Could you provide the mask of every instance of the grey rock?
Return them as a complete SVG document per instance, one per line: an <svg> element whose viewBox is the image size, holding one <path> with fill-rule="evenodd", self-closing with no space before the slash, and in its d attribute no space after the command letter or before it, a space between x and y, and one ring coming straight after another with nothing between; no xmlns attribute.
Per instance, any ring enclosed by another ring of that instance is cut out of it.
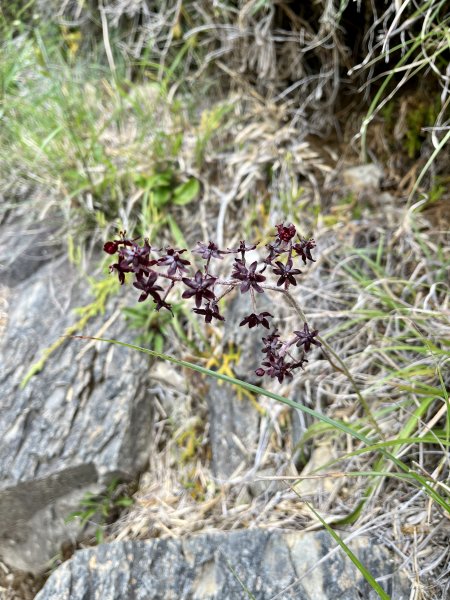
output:
<svg viewBox="0 0 450 600"><path fill-rule="evenodd" d="M221 480L227 480L243 463L245 468L251 465L252 459L251 450L255 443L257 436L259 417L257 410L246 396L239 397L237 390L232 386L226 383L220 384L213 380L209 386L209 391L207 397L210 427L210 439L212 454L212 468L214 476Z"/></svg>
<svg viewBox="0 0 450 600"><path fill-rule="evenodd" d="M239 361L233 368L236 377L249 383L256 385L261 385L261 378L256 375L255 371L260 365L265 356L262 352L263 345L262 338L266 336L269 332L266 328L260 327L250 329L246 326L240 327L239 324L245 317L254 312L251 302L249 293L243 294L236 292L234 296L228 304L225 324L223 341L224 347L231 345L235 348L239 349L241 357ZM258 313L266 311L276 316L269 294L256 294L257 308ZM279 298L274 298L279 302Z"/></svg>
<svg viewBox="0 0 450 600"><path fill-rule="evenodd" d="M43 254L30 273L25 266L36 244L21 242L21 246L3 254L11 259L4 267L0 297L4 298L2 336L0 340L0 437L3 443L0 447L0 556L12 567L37 572L59 551L61 543L74 538L79 532L79 524L65 524L66 516L79 508L80 500L86 491L99 492L113 477L132 478L146 465L151 435L152 405L147 389L149 381L149 361L147 356L113 345L67 339L51 356L40 373L32 378L24 389L19 386L30 366L41 357L42 350L54 343L78 318L71 309L88 304L92 299L84 281L80 280L75 269L61 260L55 262L53 253ZM96 335L107 321L111 325L104 335L130 342L133 334L127 330L117 306L117 298L107 306L105 314L94 318L83 332ZM40 239L45 248L46 235L40 231ZM14 278L14 273L21 273L18 280Z"/></svg>
<svg viewBox="0 0 450 600"><path fill-rule="evenodd" d="M55 571L35 600L234 600L252 597L258 600L268 600L276 597L282 600L374 600L378 597L353 564L340 550L330 552L334 546L326 532L307 533L281 532L254 529L227 533L199 535L183 540L162 540L118 542L80 551ZM381 583L388 595L396 600L406 600L409 591L406 580L397 574L389 552L381 544L367 538L358 538L348 544L374 577L395 574ZM318 565L318 561L327 555L327 559Z"/></svg>
<svg viewBox="0 0 450 600"><path fill-rule="evenodd" d="M256 497L266 494L272 495L277 492L281 492L286 490L286 486L285 481L277 480L276 478L278 474L276 469L273 467L268 467L257 471L254 479L248 483L248 490L251 496Z"/></svg>
<svg viewBox="0 0 450 600"><path fill-rule="evenodd" d="M61 242L56 233L57 229L56 225L50 229L41 223L29 228L24 228L23 224L18 222L2 229L3 242L8 249L2 256L0 260L0 280L3 285L10 287L14 287L33 275L40 267L45 265L51 260L56 260L64 254Z"/></svg>
<svg viewBox="0 0 450 600"><path fill-rule="evenodd" d="M379 190L383 176L383 171L380 166L373 164L366 164L349 168L343 171L343 183L356 193L366 191L375 191Z"/></svg>
<svg viewBox="0 0 450 600"><path fill-rule="evenodd" d="M211 379L208 383L209 391L207 396L209 415L213 474L220 480L227 480L242 464L247 468L252 462L251 450L257 438L259 419L259 413L246 395L239 395L238 389L232 385ZM253 373L261 361L260 345L261 331L253 329L249 331L248 327L239 327L239 323L252 311L251 307L240 294L231 300L226 316L223 344L224 352L228 352L230 348L240 351L240 361L232 365L233 372L237 378L253 384L260 384L260 379ZM266 310L261 303L257 309Z"/></svg>

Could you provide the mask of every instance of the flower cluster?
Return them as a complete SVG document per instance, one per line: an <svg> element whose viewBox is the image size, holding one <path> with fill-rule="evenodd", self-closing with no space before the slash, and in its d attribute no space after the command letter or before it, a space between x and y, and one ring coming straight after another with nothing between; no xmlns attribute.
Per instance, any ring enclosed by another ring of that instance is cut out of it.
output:
<svg viewBox="0 0 450 600"><path fill-rule="evenodd" d="M140 244L138 238L132 239L126 238L126 232L120 232L118 238L104 243L104 251L110 255L117 255L117 261L110 265L110 271L117 273L120 284L124 284L127 273L134 277L133 286L141 292L138 301L142 302L151 297L158 311L162 308L171 311L171 306L167 299L170 292L178 283L185 287L181 297L186 299L193 298L195 305L194 312L204 317L206 324L213 320L224 321L219 308L219 300L237 286L242 294L250 293L253 311L238 324L252 328L262 327L270 330L270 320L274 316L268 312L258 312L256 306L256 294L263 294L267 288L275 288L266 284L266 270L270 269L276 277L276 288L287 291L290 286L295 286L302 271L294 266L294 260L300 258L305 266L308 260L314 262L310 251L315 247L314 239L304 239L298 236L294 225L282 223L276 226L276 232L272 241L265 245L265 255L261 261L254 260L249 264L246 254L256 249L259 244L249 244L242 240L237 248L222 250L211 240L207 243L199 242L192 252L204 261L203 267L190 270L191 263L183 256L186 250L169 247L162 249L152 248L147 238ZM305 356L311 349L312 345L320 346L317 330L310 331L308 324L304 323L302 331L294 331L292 339L282 342L276 329L263 339L263 352L265 356L261 367L255 371L258 376L267 375L281 382L287 377L291 377L294 369L303 367L307 360ZM222 260L226 254L235 254L230 278L220 278L210 271L214 260ZM292 355L293 348L300 348L301 355L296 357ZM220 296L216 291L219 287L227 288Z"/></svg>
<svg viewBox="0 0 450 600"><path fill-rule="evenodd" d="M305 355L311 348L311 344L321 347L321 343L316 339L318 335L318 330L310 331L306 322L302 331L294 331L294 336L283 343L280 339L277 329L267 337L263 339L264 346L262 352L266 354L266 359L262 362L262 366L256 370L256 374L260 376L267 375L278 380L281 383L285 377L292 377L292 371L297 368L303 368L304 363L308 362ZM290 353L289 348L294 345L298 347L303 346L303 354L298 358L294 358Z"/></svg>

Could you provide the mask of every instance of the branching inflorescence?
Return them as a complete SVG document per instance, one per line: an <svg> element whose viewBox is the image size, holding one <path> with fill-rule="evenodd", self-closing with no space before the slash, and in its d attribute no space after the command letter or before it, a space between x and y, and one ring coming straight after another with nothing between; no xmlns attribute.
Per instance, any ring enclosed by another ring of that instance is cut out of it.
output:
<svg viewBox="0 0 450 600"><path fill-rule="evenodd" d="M297 277L303 272L294 266L294 261L300 258L305 266L308 260L314 262L310 251L315 247L314 239L301 239L293 224L281 224L276 226L274 240L266 245L266 256L259 262L255 260L249 264L245 254L259 246L241 241L237 248L220 250L212 240L207 244L199 242L192 252L200 257L204 262L203 268L188 276L191 263L183 256L187 249L178 250L170 247L163 249L152 248L147 238L142 245L138 243L139 238L128 239L125 232L120 232L118 239L104 243L104 251L111 255L118 255L117 262L110 265L110 272L115 271L122 286L127 273L132 273L134 278L133 286L141 291L138 301L142 302L151 296L158 311L162 308L171 311L171 306L167 300L169 294L177 283L185 287L181 297L186 299L193 298L195 305L192 311L204 317L206 324L214 320L224 321L217 302L237 286L242 294L250 293L253 311L238 324L252 328L260 326L269 330L273 315L266 311L258 312L256 306L257 294L262 294L268 289L281 291L287 293L288 287L297 285ZM290 339L282 341L276 328L262 339L264 345L262 351L265 356L260 367L255 371L258 376L268 375L281 383L286 377L290 378L294 369L303 368L307 355L313 345L320 346L317 330L310 330L306 321L302 329L294 332ZM228 254L236 255L229 280L214 275L211 269L212 261L221 260ZM267 278L264 274L269 267L277 279L275 287L264 284ZM216 291L219 286L225 289L219 296ZM164 281L169 284L165 288L160 285ZM297 347L297 356L292 355Z"/></svg>

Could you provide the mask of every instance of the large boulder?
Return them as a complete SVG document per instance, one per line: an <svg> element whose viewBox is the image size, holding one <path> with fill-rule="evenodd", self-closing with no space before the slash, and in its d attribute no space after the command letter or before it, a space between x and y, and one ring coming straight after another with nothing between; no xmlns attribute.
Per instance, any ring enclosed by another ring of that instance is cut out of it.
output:
<svg viewBox="0 0 450 600"><path fill-rule="evenodd" d="M225 483L234 473L251 468L253 461L251 452L256 444L260 415L252 402L237 386L213 379L208 379L208 392L207 397L210 428L210 439L212 455L212 470L219 483ZM261 382L254 372L261 362L262 352L261 331L244 327L239 327L239 323L252 311L249 299L236 292L230 299L226 316L222 345L223 353L219 360L223 362L228 360L230 355L240 355L239 360L230 361L230 372L238 378L258 386ZM267 310L267 299L263 297L260 310Z"/></svg>
<svg viewBox="0 0 450 600"><path fill-rule="evenodd" d="M80 502L86 492L99 492L115 477L131 479L146 465L151 435L152 407L149 392L149 357L112 345L67 339L48 357L40 373L32 377L23 390L20 384L31 365L81 317L71 309L89 304L93 299L86 281L68 261L52 228L36 225L30 232L16 225L2 226L3 255L0 270L0 309L2 313L0 336L0 396L2 403L0 419L0 555L3 561L13 567L34 572L40 571L59 552L61 544L76 537L80 527L77 522L65 523L70 513L80 508ZM84 327L83 333L101 334L127 341L132 341L132 333L126 330L118 305L118 298L111 297L104 314L99 314Z"/></svg>
<svg viewBox="0 0 450 600"><path fill-rule="evenodd" d="M36 600L231 600L250 598L257 600L268 600L273 598L303 600L374 600L378 597L353 564L334 544L326 532L309 533L281 532L254 529L228 533L199 535L183 540L160 540L117 542L79 551L55 571L37 596ZM405 600L409 597L407 582L396 573L389 552L380 544L365 537L353 540L349 545L375 578L387 575L381 583L388 595L396 600Z"/></svg>

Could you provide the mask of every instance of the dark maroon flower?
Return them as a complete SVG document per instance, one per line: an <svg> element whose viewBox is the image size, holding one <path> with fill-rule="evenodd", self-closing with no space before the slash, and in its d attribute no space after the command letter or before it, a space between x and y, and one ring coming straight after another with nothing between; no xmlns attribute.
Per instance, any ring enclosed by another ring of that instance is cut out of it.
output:
<svg viewBox="0 0 450 600"><path fill-rule="evenodd" d="M153 299L155 303L155 310L159 312L161 308L165 308L171 312L173 316L172 306L156 294L153 294Z"/></svg>
<svg viewBox="0 0 450 600"><path fill-rule="evenodd" d="M280 340L280 336L275 328L273 332L266 337L262 339L264 346L261 352L268 354L268 356L274 356L278 354L278 350L283 346Z"/></svg>
<svg viewBox="0 0 450 600"><path fill-rule="evenodd" d="M283 356L270 357L267 361L265 361L261 364L267 369L259 368L254 372L259 376L266 374L272 378L277 378L280 384L282 383L285 377L292 378L292 371L299 367L303 368L303 364L308 361L303 358L297 362L286 362L284 355Z"/></svg>
<svg viewBox="0 0 450 600"><path fill-rule="evenodd" d="M223 321L226 319L220 314L218 306L216 302L212 301L206 303L204 308L194 308L193 311L198 314L205 315L205 323L210 323L213 318Z"/></svg>
<svg viewBox="0 0 450 600"><path fill-rule="evenodd" d="M132 240L126 238L126 231L119 232L120 238L119 240L108 241L103 245L103 250L109 254L113 254L116 253L121 245L128 246L132 246L136 240L140 238L136 238Z"/></svg>
<svg viewBox="0 0 450 600"><path fill-rule="evenodd" d="M279 242L275 241L275 242L270 243L265 246L268 251L268 254L264 261L267 264L271 264L274 259L281 254L285 252L285 250L281 248Z"/></svg>
<svg viewBox="0 0 450 600"><path fill-rule="evenodd" d="M118 259L117 263L110 265L110 271L117 271L120 283L123 284L125 280L125 274L133 271L136 275L137 279L141 279L145 273L149 273L149 267L157 262L149 258L151 248L146 238L142 247L136 243L136 239L132 240L125 238L126 232L120 232L121 239L106 242L103 247L104 251L111 255L118 252Z"/></svg>
<svg viewBox="0 0 450 600"><path fill-rule="evenodd" d="M115 271L117 271L120 284L123 285L125 281L125 274L128 273L132 272L132 270L129 266L127 261L123 260L122 260L118 262L110 265L109 268L110 272Z"/></svg>
<svg viewBox="0 0 450 600"><path fill-rule="evenodd" d="M282 224L276 225L277 233L277 238L282 242L288 242L294 237L296 233L296 229L294 225L289 223L286 225Z"/></svg>
<svg viewBox="0 0 450 600"><path fill-rule="evenodd" d="M125 246L119 250L120 256L125 260L127 260L128 264L134 268L139 268L140 265L146 265L149 258L151 248L147 240L145 240L144 245L140 246L134 242L129 246Z"/></svg>
<svg viewBox="0 0 450 600"><path fill-rule="evenodd" d="M270 243L265 246L268 251L267 256L263 259L264 267L260 272L264 272L268 265L272 265L273 262L277 257L286 252L286 249L281 247L279 239L274 242Z"/></svg>
<svg viewBox="0 0 450 600"><path fill-rule="evenodd" d="M196 307L200 308L203 298L207 300L215 300L215 295L209 288L215 285L217 277L203 277L202 272L198 269L193 279L186 278L182 278L183 283L191 289L185 291L182 295L183 298L188 298L195 296Z"/></svg>
<svg viewBox="0 0 450 600"><path fill-rule="evenodd" d="M241 259L243 263L245 260L245 253L249 251L251 251L255 249L259 243L247 245L245 241L241 240L239 245L237 248L233 249L228 249L229 254L230 253L241 253Z"/></svg>
<svg viewBox="0 0 450 600"><path fill-rule="evenodd" d="M222 259L221 253L222 255L224 252L220 250L216 244L211 241L207 245L202 242L198 242L196 248L192 252L200 255L204 259L209 261L211 258L215 258Z"/></svg>
<svg viewBox="0 0 450 600"><path fill-rule="evenodd" d="M242 293L248 292L251 287L259 293L263 293L264 290L259 286L259 283L266 280L266 277L256 272L257 262L253 262L248 268L244 265L243 261L239 259L235 259L234 264L234 269L231 276L243 282L240 287Z"/></svg>
<svg viewBox="0 0 450 600"><path fill-rule="evenodd" d="M280 276L277 282L277 286L282 286L285 282L288 284L297 285L297 283L294 276L302 273L299 269L292 269L293 263L292 259L289 259L285 265L280 261L276 261L277 268L273 269L273 273Z"/></svg>
<svg viewBox="0 0 450 600"><path fill-rule="evenodd" d="M180 250L176 250L169 247L165 256L161 257L158 261L158 265L169 265L168 269L167 274L172 276L176 274L177 270L181 273L187 270L185 265L189 265L191 263L187 260L180 257L180 255L186 251L186 249Z"/></svg>
<svg viewBox="0 0 450 600"><path fill-rule="evenodd" d="M103 249L104 251L109 254L115 254L118 250L119 246L117 241L108 241L104 244Z"/></svg>
<svg viewBox="0 0 450 600"><path fill-rule="evenodd" d="M274 316L267 312L263 312L258 314L253 313L243 319L239 325L242 326L248 324L250 329L256 326L262 325L268 329L270 329L270 326L267 317L272 317Z"/></svg>
<svg viewBox="0 0 450 600"><path fill-rule="evenodd" d="M159 292L164 290L161 286L155 285L158 275L156 272L152 271L151 270L146 281L145 278L141 278L140 280L133 283L133 286L138 289L143 290L137 302L144 302L150 294L157 304L161 300Z"/></svg>
<svg viewBox="0 0 450 600"><path fill-rule="evenodd" d="M304 325L303 331L294 331L294 333L298 339L296 346L299 347L303 345L305 352L309 351L311 347L311 343L319 347L322 345L318 340L314 339L318 335L319 331L317 330L310 331L307 322Z"/></svg>
<svg viewBox="0 0 450 600"><path fill-rule="evenodd" d="M295 244L296 229L294 225L281 223L276 226L276 234L266 246L267 254L260 264L246 260L246 253L255 249L258 244L248 244L243 239L235 249L220 250L214 242L199 242L193 252L205 260L204 267L192 276L185 277L190 262L183 255L187 249L178 250L170 247L157 251L151 247L147 239L139 243L140 238L128 239L125 232L120 232L116 239L106 241L103 248L108 255L118 255L109 269L117 272L121 285L129 272L133 277L133 286L140 290L139 303L151 297L158 312L162 307L172 312L171 306L166 300L172 290L180 280L186 286L182 298L193 298L195 302L194 312L203 316L206 323L211 323L214 319L225 321L218 308L219 297L214 294L216 284L227 286L220 298L225 296L238 285L242 293L250 291L255 305L254 291L265 292L262 284L266 279L262 272L270 265L278 280L277 286L297 285L296 276L302 272L293 267L293 261L298 255L305 264L313 259L311 253L316 241L298 236ZM313 345L321 347L317 330L310 331L306 323L301 331L296 331L287 341L282 341L276 329L264 338L262 365L254 372L259 376L268 375L281 383L287 378L292 378L294 369L301 368L307 361L305 357ZM209 271L211 258L221 259L224 254L235 254L231 279L219 279ZM257 313L253 312L242 319L240 326L248 325L249 329L261 326L269 330L272 314L265 312ZM169 285L161 288L159 277L170 279ZM301 351L291 352L296 345ZM301 354L299 359L293 354Z"/></svg>
<svg viewBox="0 0 450 600"><path fill-rule="evenodd" d="M302 240L301 239L299 243L293 244L292 248L296 253L296 254L302 258L305 265L308 260L315 262L311 254L311 250L316 247L315 239L311 239L307 240L306 239Z"/></svg>
<svg viewBox="0 0 450 600"><path fill-rule="evenodd" d="M140 246L133 241L129 244L127 244L122 248L119 249L119 256L122 262L126 263L131 272L135 273L137 280L141 280L144 276L150 272L150 267L157 264L157 260L150 259L150 254L151 248L147 239L145 239L143 246Z"/></svg>

